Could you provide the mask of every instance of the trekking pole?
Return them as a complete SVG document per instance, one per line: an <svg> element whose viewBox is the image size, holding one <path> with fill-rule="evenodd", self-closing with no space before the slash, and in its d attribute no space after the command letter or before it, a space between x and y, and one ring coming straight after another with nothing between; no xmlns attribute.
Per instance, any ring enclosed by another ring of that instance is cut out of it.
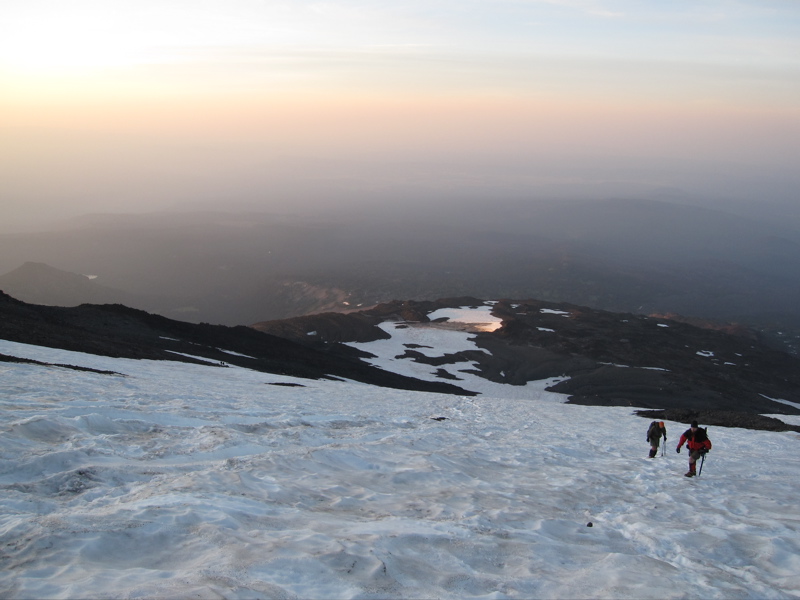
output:
<svg viewBox="0 0 800 600"><path fill-rule="evenodd" d="M705 458L705 453L704 453L701 458L701 463L700 468L698 472L698 477L701 475L704 462Z"/></svg>

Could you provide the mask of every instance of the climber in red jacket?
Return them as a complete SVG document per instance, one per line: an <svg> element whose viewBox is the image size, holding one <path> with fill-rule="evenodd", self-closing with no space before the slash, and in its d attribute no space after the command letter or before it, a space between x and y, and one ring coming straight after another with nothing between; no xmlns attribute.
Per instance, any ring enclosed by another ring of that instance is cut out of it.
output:
<svg viewBox="0 0 800 600"><path fill-rule="evenodd" d="M698 427L698 421L692 421L690 428L685 431L681 436L677 447L676 452L680 453L681 448L685 442L689 451L689 471L684 475L687 477L692 477L696 475L696 461L710 450L712 445L707 436L706 429Z"/></svg>

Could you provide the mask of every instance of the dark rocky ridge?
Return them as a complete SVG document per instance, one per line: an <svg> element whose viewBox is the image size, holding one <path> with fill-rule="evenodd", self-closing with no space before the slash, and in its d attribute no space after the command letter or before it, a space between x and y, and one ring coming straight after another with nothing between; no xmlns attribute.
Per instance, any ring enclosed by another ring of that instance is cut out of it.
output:
<svg viewBox="0 0 800 600"><path fill-rule="evenodd" d="M686 423L696 420L705 427L713 426L737 427L773 431L798 431L800 428L788 425L779 419L772 417L739 412L713 411L698 411L687 409L668 409L666 410L649 410L635 411L638 415L651 420L668 420Z"/></svg>
<svg viewBox="0 0 800 600"><path fill-rule="evenodd" d="M341 342L377 340L388 335L376 325L389 321L471 330L480 349L429 358L409 344L403 356L416 361L440 366L467 360L476 362L474 373L495 382L523 386L527 381L564 376L570 377L548 389L569 395L572 403L603 406L628 406L657 411L642 416L688 421L696 417L708 424L761 429L800 429L758 415L800 414L798 408L769 398L800 403L800 360L765 346L751 335L740 336L668 320L531 300L494 302L493 314L503 320L502 327L493 332L480 332L462 324L431 322L428 315L439 308L483 305L484 301L469 297L424 301L395 301L350 314L329 313L256 324L251 328L184 323L119 305L83 305L72 308L40 306L20 302L0 292L0 339L116 357L184 361L220 367L232 364L260 371L310 378L346 378L385 387L473 395L459 386L458 378L440 368L441 382L426 382L376 369L358 360L367 355Z"/></svg>
<svg viewBox="0 0 800 600"><path fill-rule="evenodd" d="M476 345L490 352L470 351L432 359L409 347L403 357L436 366L468 360L478 363L475 373L492 381L523 386L527 381L563 376L570 377L548 389L569 395L571 403L608 406L626 406L674 412L689 421L701 415L717 424L763 428L765 421L756 416L763 414L800 414L798 408L769 399L773 397L800 404L800 359L762 344L754 332L747 330L738 335L658 317L615 313L566 304L529 300L496 302L492 313L504 320L501 328L493 332L474 332ZM392 302L352 314L323 314L256 324L255 328L320 348L350 341L368 341L387 336L376 324L386 320L430 323L427 315L438 308L482 305L483 301L473 298L455 298L435 301ZM798 427L781 424L785 428L800 431Z"/></svg>
<svg viewBox="0 0 800 600"><path fill-rule="evenodd" d="M475 395L450 383L427 382L384 371L368 365L343 352L327 352L311 348L243 326L236 327L180 322L120 305L84 305L68 308L26 304L0 292L0 338L23 343L114 357L179 361L221 367L230 364L264 372L316 379L325 378L331 379L344 378L390 388L469 395Z"/></svg>

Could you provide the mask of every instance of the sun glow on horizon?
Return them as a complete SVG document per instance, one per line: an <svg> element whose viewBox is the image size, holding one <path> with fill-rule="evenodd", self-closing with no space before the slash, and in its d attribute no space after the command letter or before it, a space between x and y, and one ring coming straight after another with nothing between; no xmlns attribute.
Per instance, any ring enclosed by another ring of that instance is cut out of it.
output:
<svg viewBox="0 0 800 600"><path fill-rule="evenodd" d="M32 28L19 29L11 35L5 35L0 42L0 62L6 69L19 74L53 74L71 70L101 67L123 63L127 60L130 50L114 36L84 23L80 30L75 30L73 24L56 22L51 20L38 23Z"/></svg>
<svg viewBox="0 0 800 600"><path fill-rule="evenodd" d="M50 5L36 10L36 4L30 7L22 6L8 14L0 25L0 69L18 77L47 78L76 75L153 63L174 62L175 29L170 27L143 27L125 11L114 12L113 7L100 5L71 6ZM141 20L147 15L140 15Z"/></svg>

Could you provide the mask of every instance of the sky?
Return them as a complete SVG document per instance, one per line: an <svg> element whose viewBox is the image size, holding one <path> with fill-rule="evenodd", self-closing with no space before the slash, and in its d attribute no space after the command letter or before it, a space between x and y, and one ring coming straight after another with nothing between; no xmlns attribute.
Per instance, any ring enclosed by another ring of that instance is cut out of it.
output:
<svg viewBox="0 0 800 600"><path fill-rule="evenodd" d="M564 404L566 396L546 391L546 380L515 386L492 383L469 372L471 363L441 365L479 396L470 397L386 389L347 381L307 380L231 367L103 357L0 340L0 353L50 364L0 363L0 457L0 544L3 548L0 593L4 598L486 598L720 598L796 598L800 592L800 515L796 499L798 433L708 427L713 446L696 478L685 478L687 455L674 450L687 424L667 420L664 452L649 460L645 434L650 421L634 415L635 407L596 407ZM435 380L437 367L393 359L414 339L429 357L478 348L465 332L421 326L385 329L394 338L356 346L376 351L374 363ZM463 323L491 323L486 305L475 309L444 309L434 315ZM774 415L788 423L800 424L798 416ZM71 365L95 370L74 370L53 365Z"/></svg>
<svg viewBox="0 0 800 600"><path fill-rule="evenodd" d="M275 2L263 0L29 0L2 0L0 10L0 216L6 224L85 211L149 210L191 204L290 207L299 200L333 207L348 196L381 203L399 195L459 197L477 189L503 194L558 195L605 193L680 195L783 201L796 197L800 131L800 5L792 1L462 0Z"/></svg>

